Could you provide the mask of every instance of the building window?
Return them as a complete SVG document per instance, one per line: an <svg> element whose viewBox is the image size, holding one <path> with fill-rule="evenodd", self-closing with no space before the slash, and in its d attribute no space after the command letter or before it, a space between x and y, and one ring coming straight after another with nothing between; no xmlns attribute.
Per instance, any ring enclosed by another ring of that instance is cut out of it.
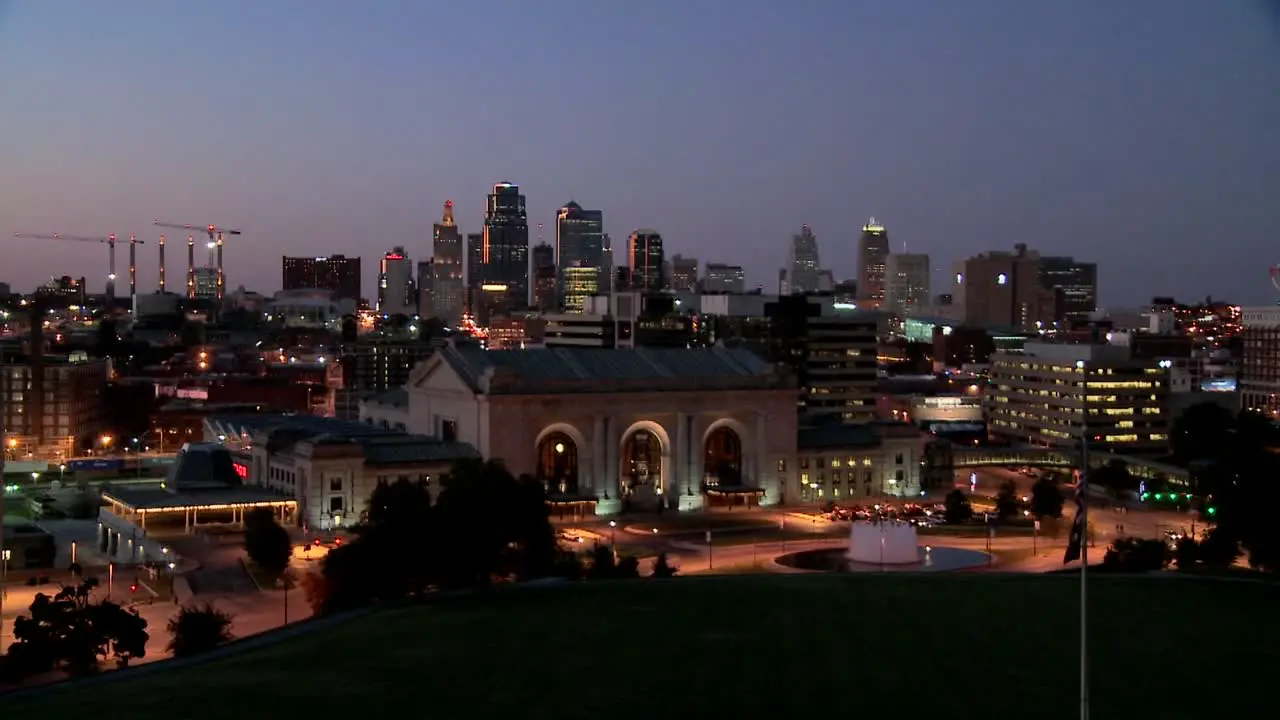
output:
<svg viewBox="0 0 1280 720"><path fill-rule="evenodd" d="M443 442L457 442L457 422L454 420L445 419L441 421L441 431L440 435Z"/></svg>
<svg viewBox="0 0 1280 720"><path fill-rule="evenodd" d="M331 496L329 502L329 511L332 513L341 513L344 508L344 498L341 496Z"/></svg>
<svg viewBox="0 0 1280 720"><path fill-rule="evenodd" d="M331 492L341 492L343 483L342 478L338 477L331 477L329 481L329 487Z"/></svg>
<svg viewBox="0 0 1280 720"><path fill-rule="evenodd" d="M777 461L777 471L780 473L786 473L786 459L781 459Z"/></svg>
<svg viewBox="0 0 1280 720"><path fill-rule="evenodd" d="M902 453L897 453L895 457L895 464L900 465L904 463L904 457Z"/></svg>

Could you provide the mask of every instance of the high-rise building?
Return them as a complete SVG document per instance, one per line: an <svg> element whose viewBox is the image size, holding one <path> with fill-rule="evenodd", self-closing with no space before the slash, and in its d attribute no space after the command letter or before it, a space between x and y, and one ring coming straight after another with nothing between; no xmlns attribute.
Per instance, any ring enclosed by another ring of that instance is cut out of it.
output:
<svg viewBox="0 0 1280 720"><path fill-rule="evenodd" d="M434 259L417 262L416 307L415 313L423 318L438 317L435 305L435 278Z"/></svg>
<svg viewBox="0 0 1280 720"><path fill-rule="evenodd" d="M492 193L487 196L483 243L481 250L480 267L481 284L492 286L505 285L507 298L504 304L507 310L516 310L528 307L530 302L529 236L525 197L517 185L509 182L501 182L494 185Z"/></svg>
<svg viewBox="0 0 1280 720"><path fill-rule="evenodd" d="M686 258L679 254L672 256L670 264L669 289L673 291L692 291L697 288L698 280L698 260L694 258Z"/></svg>
<svg viewBox="0 0 1280 720"><path fill-rule="evenodd" d="M604 233L602 212L598 210L586 210L571 199L557 213L555 253L558 273L562 276L567 268L577 268L590 267L597 268L598 274L603 277L607 272L605 267L606 237ZM563 295L567 286L565 279L561 277L559 281L562 296L559 301L567 307L573 304Z"/></svg>
<svg viewBox="0 0 1280 720"><path fill-rule="evenodd" d="M907 314L929 305L930 297L930 263L928 254L908 253L895 253L889 255L886 268L885 291L885 309L900 315Z"/></svg>
<svg viewBox="0 0 1280 720"><path fill-rule="evenodd" d="M858 277L857 281L859 304L870 307L880 307L885 301L885 282L887 261L889 254L889 240L885 228L872 217L862 230L858 245L857 264Z"/></svg>
<svg viewBox="0 0 1280 720"><path fill-rule="evenodd" d="M1243 409L1261 413L1274 420L1280 417L1280 307L1275 306L1241 307L1242 337L1242 355L1240 367L1239 384Z"/></svg>
<svg viewBox="0 0 1280 720"><path fill-rule="evenodd" d="M1057 256L1040 258L1040 283L1045 289L1055 291L1055 304L1052 314L1054 320L1060 322L1085 319L1097 309L1097 263L1078 262L1072 257Z"/></svg>
<svg viewBox="0 0 1280 720"><path fill-rule="evenodd" d="M558 312L559 302L557 287L556 249L545 243L541 243L533 248L532 255L534 282L534 307L543 312Z"/></svg>
<svg viewBox="0 0 1280 720"><path fill-rule="evenodd" d="M483 233L470 233L465 236L465 245L466 259L464 273L466 295L465 304L468 313L475 317L477 311L477 302L480 295L480 288L483 283L483 275L482 271L485 242Z"/></svg>
<svg viewBox="0 0 1280 720"><path fill-rule="evenodd" d="M398 246L384 255L380 263L380 270L378 282L378 311L386 315L403 314L412 314L416 311L417 299L414 285L412 264L403 247Z"/></svg>
<svg viewBox="0 0 1280 720"><path fill-rule="evenodd" d="M217 300L219 296L219 287L218 283L219 275L217 266L205 266L193 268L193 293L192 297L196 299Z"/></svg>
<svg viewBox="0 0 1280 720"><path fill-rule="evenodd" d="M327 257L282 257L282 289L287 290L309 289L313 288L329 290L339 297L359 301L361 297L361 259L338 254Z"/></svg>
<svg viewBox="0 0 1280 720"><path fill-rule="evenodd" d="M433 255L431 269L431 297L432 315L450 326L456 326L460 321L464 308L464 270L462 237L454 218L452 200L446 200L441 221L433 225Z"/></svg>
<svg viewBox="0 0 1280 720"><path fill-rule="evenodd" d="M788 292L796 294L811 293L819 290L819 282L818 275L820 267L819 251L816 236L808 225L802 225L801 232L792 236L791 246L789 250L787 273Z"/></svg>
<svg viewBox="0 0 1280 720"><path fill-rule="evenodd" d="M599 268L584 264L574 267L569 267L561 269L561 281L563 285L563 291L564 313L582 313L588 298L601 292L600 285L601 272Z"/></svg>
<svg viewBox="0 0 1280 720"><path fill-rule="evenodd" d="M745 293L745 274L742 266L713 263L707 263L705 267L705 273L701 283L701 290L706 293Z"/></svg>
<svg viewBox="0 0 1280 720"><path fill-rule="evenodd" d="M1139 357L1130 346L1106 344L1074 344L1029 342L1020 351L992 353L987 388L990 412L987 430L992 436L1043 447L1078 449L1085 427L1086 411L1091 449L1122 454L1167 453L1170 427L1169 410L1170 372L1167 360Z"/></svg>
<svg viewBox="0 0 1280 720"><path fill-rule="evenodd" d="M1051 322L1055 291L1044 289L1040 277L1040 254L1019 243L1013 252L991 251L956 263L952 296L957 320L974 327L1011 329L1021 332L1034 332L1046 322Z"/></svg>
<svg viewBox="0 0 1280 720"><path fill-rule="evenodd" d="M611 242L611 238L606 232L603 237L603 244L602 261L600 269L598 284L599 292L603 294L611 294L614 284L614 253Z"/></svg>
<svg viewBox="0 0 1280 720"><path fill-rule="evenodd" d="M630 281L627 289L657 292L663 290L665 283L663 275L665 258L662 238L656 230L642 228L632 232L628 241L628 262Z"/></svg>

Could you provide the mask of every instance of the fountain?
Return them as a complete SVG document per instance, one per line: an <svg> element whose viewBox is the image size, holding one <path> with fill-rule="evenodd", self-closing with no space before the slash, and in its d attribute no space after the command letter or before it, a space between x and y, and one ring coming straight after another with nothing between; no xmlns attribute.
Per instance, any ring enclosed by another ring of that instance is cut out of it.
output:
<svg viewBox="0 0 1280 720"><path fill-rule="evenodd" d="M916 526L908 522L893 520L857 521L852 523L847 548L830 548L802 551L778 557L776 562L784 566L803 570L827 572L944 571L970 569L988 565L991 557L985 552L954 547L920 546Z"/></svg>
<svg viewBox="0 0 1280 720"><path fill-rule="evenodd" d="M920 563L922 559L915 525L906 522L892 521L867 522L859 521L852 524L846 556L850 562L877 565L899 565Z"/></svg>

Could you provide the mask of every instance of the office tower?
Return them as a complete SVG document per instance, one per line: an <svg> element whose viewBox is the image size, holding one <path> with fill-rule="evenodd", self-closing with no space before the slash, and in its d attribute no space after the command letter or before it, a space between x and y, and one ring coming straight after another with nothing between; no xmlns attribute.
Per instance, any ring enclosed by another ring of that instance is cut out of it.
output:
<svg viewBox="0 0 1280 720"><path fill-rule="evenodd" d="M928 305L930 296L930 266L928 254L900 253L889 255L886 267L885 292L885 309L897 314L904 315Z"/></svg>
<svg viewBox="0 0 1280 720"><path fill-rule="evenodd" d="M1076 450L1079 446L1087 410L1092 450L1126 455L1167 452L1171 421L1169 415L1170 370L1165 360L1141 357L1128 345L1027 342L1021 350L994 352L990 358L989 381L986 385L989 404L988 431L991 436L1033 446Z"/></svg>
<svg viewBox="0 0 1280 720"><path fill-rule="evenodd" d="M1060 256L1040 258L1040 282L1043 288L1053 291L1055 296L1055 304L1052 314L1052 319L1059 322L1085 319L1097 309L1097 263L1077 262L1074 258Z"/></svg>
<svg viewBox="0 0 1280 720"><path fill-rule="evenodd" d="M885 299L885 280L887 259L889 255L889 241L884 227L876 222L873 216L863 228L859 241L857 259L859 305L869 307L880 307Z"/></svg>
<svg viewBox="0 0 1280 720"><path fill-rule="evenodd" d="M282 288L286 290L307 289L313 288L329 290L339 297L357 300L361 299L361 259L357 257L349 257L339 254L326 257L282 257Z"/></svg>
<svg viewBox="0 0 1280 720"><path fill-rule="evenodd" d="M628 289L659 292L665 287L665 281L663 275L665 258L662 238L656 230L642 228L632 232L628 241L628 257L629 279Z"/></svg>
<svg viewBox="0 0 1280 720"><path fill-rule="evenodd" d="M816 236L808 225L802 225L801 232L792 236L791 246L789 250L787 273L788 292L798 294L814 292L819 289L818 275L820 264L819 252Z"/></svg>
<svg viewBox="0 0 1280 720"><path fill-rule="evenodd" d="M559 302L557 291L557 273L555 248L545 243L541 243L533 248L532 255L534 282L534 307L543 312L554 312L558 310Z"/></svg>
<svg viewBox="0 0 1280 720"><path fill-rule="evenodd" d="M673 291L694 291L698 284L698 260L694 258L686 258L679 254L675 254L670 262L669 289Z"/></svg>
<svg viewBox="0 0 1280 720"><path fill-rule="evenodd" d="M505 286L506 299L503 304L507 310L519 310L529 306L530 298L529 238L525 196L521 194L518 186L509 182L501 182L494 185L492 193L487 196L483 243L480 261L481 286Z"/></svg>
<svg viewBox="0 0 1280 720"><path fill-rule="evenodd" d="M614 254L610 237L606 232L603 237L603 251L598 284L600 293L605 294L611 294L614 286Z"/></svg>
<svg viewBox="0 0 1280 720"><path fill-rule="evenodd" d="M466 294L465 301L466 311L474 317L477 312L476 304L480 294L480 287L483 283L482 272L485 242L483 233L470 233L465 236L466 258L464 273Z"/></svg>
<svg viewBox="0 0 1280 720"><path fill-rule="evenodd" d="M1019 243L1013 252L995 251L984 253L959 262L955 265L953 295L953 305L956 309L957 320L971 326L1028 332L1034 332L1045 322L1051 322L1055 291L1043 289L1040 278L1040 254Z"/></svg>
<svg viewBox="0 0 1280 720"><path fill-rule="evenodd" d="M1280 307L1274 306L1241 307L1241 322L1243 326L1239 386L1243 409L1260 413L1274 421L1280 417Z"/></svg>
<svg viewBox="0 0 1280 720"><path fill-rule="evenodd" d="M416 294L414 286L412 265L403 247L398 246L386 253L381 261L378 288L378 311L386 315L403 314L413 314L416 306Z"/></svg>
<svg viewBox="0 0 1280 720"><path fill-rule="evenodd" d="M433 256L431 266L430 287L431 315L440 319L448 326L456 326L460 321L464 308L464 283L463 240L454 218L452 200L445 200L441 221L433 225Z"/></svg>
<svg viewBox="0 0 1280 720"><path fill-rule="evenodd" d="M587 264L582 264L575 267L568 267L561 270L561 281L563 285L563 310L567 313L582 313L588 298L601 292L600 285L601 269Z"/></svg>
<svg viewBox="0 0 1280 720"><path fill-rule="evenodd" d="M415 313L422 318L438 317L435 305L435 278L434 259L417 262L417 279L415 303Z"/></svg>
<svg viewBox="0 0 1280 720"><path fill-rule="evenodd" d="M596 210L586 210L571 199L557 213L555 254L561 295L559 302L566 307L576 304L581 307L581 299L571 302L563 295L568 285L563 276L567 268L595 267L601 277L607 276L606 261L606 237L603 231L602 211Z"/></svg>
<svg viewBox="0 0 1280 720"><path fill-rule="evenodd" d="M707 263L704 276L701 282L701 290L706 293L745 293L745 274L742 266L713 263Z"/></svg>

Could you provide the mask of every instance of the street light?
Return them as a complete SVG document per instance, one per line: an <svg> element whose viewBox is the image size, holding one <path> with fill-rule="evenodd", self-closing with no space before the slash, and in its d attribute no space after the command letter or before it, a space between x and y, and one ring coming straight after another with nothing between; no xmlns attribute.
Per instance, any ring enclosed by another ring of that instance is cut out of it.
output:
<svg viewBox="0 0 1280 720"><path fill-rule="evenodd" d="M617 524L615 520L609 520L610 534L610 542L611 546L616 546L616 528Z"/></svg>

